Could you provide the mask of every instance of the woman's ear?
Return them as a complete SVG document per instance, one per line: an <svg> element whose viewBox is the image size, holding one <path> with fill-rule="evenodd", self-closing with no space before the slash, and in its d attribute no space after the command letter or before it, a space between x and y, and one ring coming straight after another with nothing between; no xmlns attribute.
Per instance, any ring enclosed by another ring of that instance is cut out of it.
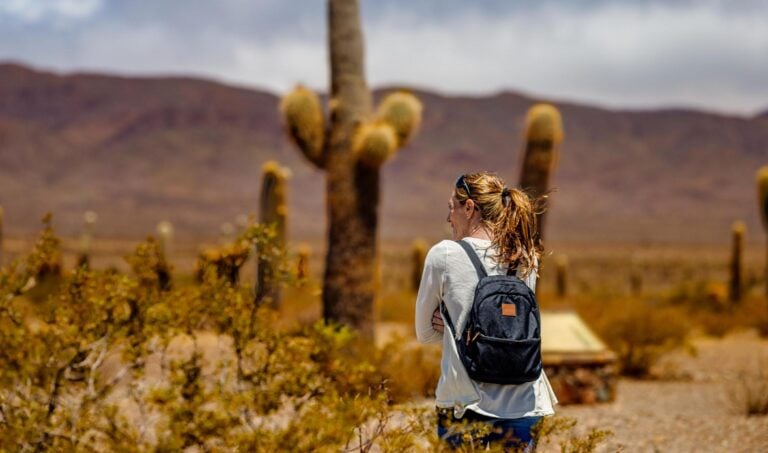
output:
<svg viewBox="0 0 768 453"><path fill-rule="evenodd" d="M475 209L475 204L473 200L468 198L464 205L468 218L471 217Z"/></svg>

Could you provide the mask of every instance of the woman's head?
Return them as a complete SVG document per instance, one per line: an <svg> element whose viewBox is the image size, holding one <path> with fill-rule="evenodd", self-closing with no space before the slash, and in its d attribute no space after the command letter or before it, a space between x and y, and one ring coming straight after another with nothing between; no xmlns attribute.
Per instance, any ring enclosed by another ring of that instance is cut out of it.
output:
<svg viewBox="0 0 768 453"><path fill-rule="evenodd" d="M524 192L518 189L506 187L503 180L494 173L480 172L461 175L457 180L450 199L448 221L452 226L454 238L458 240L468 235L474 225L482 226L489 234L498 251L498 262L509 263L514 267L522 268L524 274L528 274L533 269L535 261L541 256L542 248L537 228L536 214L540 211L539 200L533 200Z"/></svg>

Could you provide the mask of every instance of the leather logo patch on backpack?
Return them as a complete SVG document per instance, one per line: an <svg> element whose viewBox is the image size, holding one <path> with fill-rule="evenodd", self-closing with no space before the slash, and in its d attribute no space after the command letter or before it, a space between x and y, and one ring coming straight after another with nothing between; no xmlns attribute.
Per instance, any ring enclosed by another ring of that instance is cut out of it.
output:
<svg viewBox="0 0 768 453"><path fill-rule="evenodd" d="M507 316L514 317L517 315L516 311L516 305L514 304L502 303L501 308L502 306L502 316Z"/></svg>

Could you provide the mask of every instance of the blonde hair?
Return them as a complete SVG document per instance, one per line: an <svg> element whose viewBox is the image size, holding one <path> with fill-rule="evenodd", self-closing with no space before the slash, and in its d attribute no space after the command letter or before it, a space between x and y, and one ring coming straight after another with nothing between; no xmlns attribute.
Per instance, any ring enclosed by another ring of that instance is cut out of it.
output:
<svg viewBox="0 0 768 453"><path fill-rule="evenodd" d="M462 205L471 198L480 212L483 224L491 234L493 244L498 252L496 259L500 263L508 263L511 268L520 269L523 275L527 276L533 271L543 251L537 224L537 214L542 211L544 198L532 199L524 191L514 188L506 188L503 180L496 173L484 172L464 174L464 179L469 187L470 195L464 188L456 187L453 194Z"/></svg>

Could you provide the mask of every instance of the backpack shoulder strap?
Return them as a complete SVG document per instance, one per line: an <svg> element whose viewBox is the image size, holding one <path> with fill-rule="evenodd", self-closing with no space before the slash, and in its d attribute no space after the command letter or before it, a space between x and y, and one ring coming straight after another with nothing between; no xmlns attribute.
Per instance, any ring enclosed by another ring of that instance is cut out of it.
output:
<svg viewBox="0 0 768 453"><path fill-rule="evenodd" d="M444 319L447 323L450 329L451 334L455 336L456 334L455 328L453 324L452 320L448 312L446 304L442 301L440 303L440 310L444 317Z"/></svg>
<svg viewBox="0 0 768 453"><path fill-rule="evenodd" d="M487 273L482 263L474 250L471 245L466 242L462 240L457 241L457 243L462 247L469 257L476 271L479 278L480 279L487 277Z"/></svg>

